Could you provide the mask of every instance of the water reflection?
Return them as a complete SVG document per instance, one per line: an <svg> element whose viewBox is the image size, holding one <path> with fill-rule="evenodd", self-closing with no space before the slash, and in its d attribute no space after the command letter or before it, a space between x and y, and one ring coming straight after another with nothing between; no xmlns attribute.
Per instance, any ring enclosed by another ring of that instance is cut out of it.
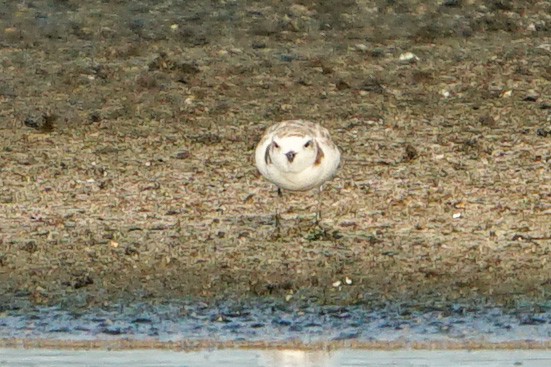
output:
<svg viewBox="0 0 551 367"><path fill-rule="evenodd" d="M547 367L551 365L551 350L485 350L481 351L411 350L382 351L366 350L303 351L299 350L243 350L239 349L207 350L191 352L180 352L165 350L130 350L124 351L17 349L0 349L0 366L21 367L35 366L48 367L79 366L95 366L114 367L131 366L160 367L232 367L349 367L353 366L376 367L386 366L403 367L449 367L453 366L494 367L512 366L535 367Z"/></svg>
<svg viewBox="0 0 551 367"><path fill-rule="evenodd" d="M284 349L282 350L272 350L262 351L260 359L265 366L292 367L303 367L307 366L328 367L336 366L334 358L334 355L327 351L308 351L300 350Z"/></svg>

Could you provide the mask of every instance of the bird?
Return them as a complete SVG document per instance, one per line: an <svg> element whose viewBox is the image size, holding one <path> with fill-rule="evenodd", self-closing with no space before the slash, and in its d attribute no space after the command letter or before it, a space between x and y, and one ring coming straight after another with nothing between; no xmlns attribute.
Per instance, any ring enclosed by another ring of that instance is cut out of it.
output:
<svg viewBox="0 0 551 367"><path fill-rule="evenodd" d="M275 124L267 128L255 149L255 164L258 170L263 177L277 186L278 197L282 198L282 190L295 191L306 191L318 188L318 206L316 214L316 225L321 221L321 199L322 185L336 175L341 162L341 153L333 141L328 130L319 124L309 121L300 119L283 121ZM280 227L280 218L279 213L276 209L275 220L276 228Z"/></svg>

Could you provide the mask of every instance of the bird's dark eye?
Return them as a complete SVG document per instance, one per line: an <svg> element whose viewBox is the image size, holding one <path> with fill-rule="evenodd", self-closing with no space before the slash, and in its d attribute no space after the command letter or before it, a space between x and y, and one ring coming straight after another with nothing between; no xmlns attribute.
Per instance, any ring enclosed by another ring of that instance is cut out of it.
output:
<svg viewBox="0 0 551 367"><path fill-rule="evenodd" d="M279 146L274 140L273 145L275 148L279 148Z"/></svg>
<svg viewBox="0 0 551 367"><path fill-rule="evenodd" d="M307 142L306 142L304 146L306 148L311 147L312 145L312 140L311 140Z"/></svg>

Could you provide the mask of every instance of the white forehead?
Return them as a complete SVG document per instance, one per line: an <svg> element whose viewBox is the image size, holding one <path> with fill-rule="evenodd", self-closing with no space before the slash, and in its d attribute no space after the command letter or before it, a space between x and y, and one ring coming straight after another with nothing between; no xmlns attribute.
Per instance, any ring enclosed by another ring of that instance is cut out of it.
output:
<svg viewBox="0 0 551 367"><path fill-rule="evenodd" d="M294 135L292 136L286 136L284 137L274 136L274 140L277 144L283 148L291 149L295 149L302 148L306 143L307 142L312 139L310 136L300 136Z"/></svg>

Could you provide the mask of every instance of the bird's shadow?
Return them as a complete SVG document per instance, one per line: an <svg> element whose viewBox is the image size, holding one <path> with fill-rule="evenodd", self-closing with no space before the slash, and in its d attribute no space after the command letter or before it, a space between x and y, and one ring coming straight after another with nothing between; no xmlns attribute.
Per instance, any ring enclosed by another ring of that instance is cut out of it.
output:
<svg viewBox="0 0 551 367"><path fill-rule="evenodd" d="M326 223L317 221L314 216L291 216L285 215L283 218L279 217L279 225L276 225L276 221L273 215L242 215L229 220L232 226L247 228L252 232L257 234L259 239L264 238L274 242L279 242L291 239L303 238L309 241L333 241L338 240L344 237L340 231Z"/></svg>
<svg viewBox="0 0 551 367"><path fill-rule="evenodd" d="M264 228L268 227L268 238L273 241L283 241L290 238L303 238L309 241L332 241L337 240L343 237L339 230L318 221L311 216L301 216L293 218L279 218L279 222L277 225L274 216L261 216L263 217L250 218L246 221L256 222L257 228L264 227L258 233L262 232L266 233Z"/></svg>

